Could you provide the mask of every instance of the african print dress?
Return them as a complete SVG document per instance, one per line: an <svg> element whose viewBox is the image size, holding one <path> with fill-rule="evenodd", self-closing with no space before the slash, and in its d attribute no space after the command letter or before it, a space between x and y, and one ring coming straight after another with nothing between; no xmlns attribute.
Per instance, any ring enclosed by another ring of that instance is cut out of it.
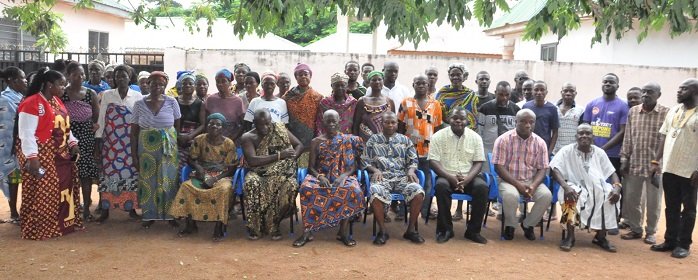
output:
<svg viewBox="0 0 698 280"><path fill-rule="evenodd" d="M227 225L229 212L230 198L233 188L232 177L226 177L219 180L208 188L204 188L204 183L198 177L195 171L190 174L190 179L182 183L175 197L174 202L169 210L170 215L174 217L189 217L194 220L199 221L217 221ZM236 147L234 142L228 138L224 138L223 144L217 145L213 145L208 143L205 133L196 137L192 142L190 160L196 160L203 167L205 173L204 178L219 176L223 172L237 165L237 160Z"/></svg>
<svg viewBox="0 0 698 280"><path fill-rule="evenodd" d="M292 215L295 208L295 200L298 188L296 176L297 164L294 159L284 159L267 165L253 168L246 174L244 187L245 199L245 207L247 211L247 227L251 235L258 235L279 232L279 225L282 220ZM292 147L287 131L283 123L274 123L268 135L264 136L255 150L257 156L273 155Z"/></svg>
<svg viewBox="0 0 698 280"><path fill-rule="evenodd" d="M467 111L467 126L477 132L477 117L478 113L477 108L479 102L479 98L475 92L464 86L461 90L452 89L451 85L446 85L437 92L435 99L441 103L443 116L443 120L448 120L452 110L455 108L462 107Z"/></svg>
<svg viewBox="0 0 698 280"><path fill-rule="evenodd" d="M361 118L360 130L359 132L360 136L364 142L368 140L373 134L378 133L382 131L382 116L384 112L390 110L389 102L381 105L372 105L364 104L364 110L367 112Z"/></svg>
<svg viewBox="0 0 698 280"><path fill-rule="evenodd" d="M305 93L301 94L297 86L290 90L282 97L286 102L289 118L288 128L291 133L300 140L301 143L306 147L310 147L310 142L315 136L315 131L316 125L315 120L318 110L320 102L323 98L323 96L309 86ZM302 167L306 167L308 161L306 152L305 154L299 158L299 165Z"/></svg>
<svg viewBox="0 0 698 280"><path fill-rule="evenodd" d="M84 88L85 96L82 100L71 101L67 93L63 95L62 99L68 112L70 113L71 130L78 140L78 145L80 152L80 156L77 162L79 178L87 178L94 179L99 178L98 169L94 159L95 145L95 134L93 128L93 124L92 117L93 113L91 104L92 100L91 90Z"/></svg>
<svg viewBox="0 0 698 280"><path fill-rule="evenodd" d="M83 227L79 213L80 187L75 162L71 161L69 148L77 145L77 141L70 132L70 118L62 102L55 96L49 101L40 92L25 99L19 106L21 150L19 157L20 166L26 166L28 159L37 158L45 172L42 177L36 177L24 168L22 172L22 180L21 231L22 238L40 240L65 235Z"/></svg>
<svg viewBox="0 0 698 280"><path fill-rule="evenodd" d="M127 106L111 103L107 105L105 117L105 126L103 131L102 162L102 176L99 188L101 199L100 203L103 209L120 208L127 211L138 208L137 183L137 169L134 165L131 153L131 139L130 141L131 127L130 120L132 116L132 109Z"/></svg>
<svg viewBox="0 0 698 280"><path fill-rule="evenodd" d="M340 117L339 126L340 124L340 132L346 134L352 134L353 120L356 109L357 100L350 95L346 95L345 100L342 104L336 103L333 96L325 97L320 103L316 119L316 135L320 135L324 133L322 122L324 112L331 109L337 111Z"/></svg>
<svg viewBox="0 0 698 280"><path fill-rule="evenodd" d="M337 179L352 166L357 164L363 149L363 143L359 137L340 133L331 139L326 140L320 143L318 153L317 170L328 178L332 185L328 188L321 186L319 180L311 175L307 175L299 190L304 227L306 231L315 231L325 228L335 226L342 220L351 218L364 210L364 195L359 183L354 175L347 177L343 185L338 186Z"/></svg>

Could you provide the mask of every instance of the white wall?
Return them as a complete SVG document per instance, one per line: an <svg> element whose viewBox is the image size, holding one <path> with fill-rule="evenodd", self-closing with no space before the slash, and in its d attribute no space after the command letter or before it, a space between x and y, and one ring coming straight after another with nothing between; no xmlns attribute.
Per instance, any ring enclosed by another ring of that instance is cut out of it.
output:
<svg viewBox="0 0 698 280"><path fill-rule="evenodd" d="M125 41L127 38L125 32L125 19L114 15L100 12L95 10L87 9L74 10L72 6L58 0L53 10L58 13L63 14L63 20L60 24L67 37L68 41L67 51L84 52L88 52L89 31L109 32L109 52L121 52L129 43Z"/></svg>

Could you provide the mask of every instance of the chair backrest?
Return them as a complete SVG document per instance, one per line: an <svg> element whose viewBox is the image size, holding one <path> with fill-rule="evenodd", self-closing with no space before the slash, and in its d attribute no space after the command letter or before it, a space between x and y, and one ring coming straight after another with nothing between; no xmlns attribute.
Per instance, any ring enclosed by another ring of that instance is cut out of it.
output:
<svg viewBox="0 0 698 280"><path fill-rule="evenodd" d="M188 180L189 178L190 173L192 172L192 168L188 165L184 165L181 171L180 178L180 183L182 183Z"/></svg>

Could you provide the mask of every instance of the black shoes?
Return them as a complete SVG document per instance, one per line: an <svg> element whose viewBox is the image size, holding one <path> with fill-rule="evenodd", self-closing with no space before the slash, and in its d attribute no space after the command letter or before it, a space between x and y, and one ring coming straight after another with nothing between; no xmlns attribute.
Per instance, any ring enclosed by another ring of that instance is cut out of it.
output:
<svg viewBox="0 0 698 280"><path fill-rule="evenodd" d="M665 242L665 243L660 244L656 245L652 245L650 248L651 251L660 252L666 252L673 251L676 247L676 246L669 244Z"/></svg>
<svg viewBox="0 0 698 280"><path fill-rule="evenodd" d="M483 244L487 244L488 240L478 233L473 233L466 231L464 235L464 239L465 238L472 241L476 243Z"/></svg>
<svg viewBox="0 0 698 280"><path fill-rule="evenodd" d="M524 231L524 235L528 240L532 241L536 240L535 232L533 227L525 227L522 222L521 227Z"/></svg>
<svg viewBox="0 0 698 280"><path fill-rule="evenodd" d="M505 227L503 235L504 240L512 240L514 239L514 235L515 229L516 228L508 226L506 227Z"/></svg>
<svg viewBox="0 0 698 280"><path fill-rule="evenodd" d="M664 243L656 245L651 245L650 250L657 252L671 252L671 257L676 258L685 258L689 256L690 255L690 251L689 249L678 246L677 246L664 242Z"/></svg>
<svg viewBox="0 0 698 280"><path fill-rule="evenodd" d="M454 233L451 231L447 231L445 232L441 232L437 233L436 240L437 243L443 243L447 242L452 238L454 237Z"/></svg>
<svg viewBox="0 0 698 280"><path fill-rule="evenodd" d="M680 247L676 247L672 252L671 257L676 258L685 258L689 256L690 255L690 251L687 249Z"/></svg>
<svg viewBox="0 0 698 280"><path fill-rule="evenodd" d="M415 231L411 232L405 232L402 237L410 241L417 244L421 244L425 242L424 238L417 232Z"/></svg>

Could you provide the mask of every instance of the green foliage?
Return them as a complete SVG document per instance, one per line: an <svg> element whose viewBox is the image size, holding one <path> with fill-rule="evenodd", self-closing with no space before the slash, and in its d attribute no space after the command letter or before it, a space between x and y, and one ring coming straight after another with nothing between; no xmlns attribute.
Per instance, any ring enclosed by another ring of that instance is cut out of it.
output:
<svg viewBox="0 0 698 280"><path fill-rule="evenodd" d="M274 31L273 33L286 39L303 46L306 46L318 40L336 32L337 17L336 8L332 6L330 6L323 9L315 10L309 10L301 20L293 22L289 25Z"/></svg>
<svg viewBox="0 0 698 280"><path fill-rule="evenodd" d="M371 28L370 23L364 22L351 22L350 24L349 31L352 33L366 34L370 34L374 31Z"/></svg>

